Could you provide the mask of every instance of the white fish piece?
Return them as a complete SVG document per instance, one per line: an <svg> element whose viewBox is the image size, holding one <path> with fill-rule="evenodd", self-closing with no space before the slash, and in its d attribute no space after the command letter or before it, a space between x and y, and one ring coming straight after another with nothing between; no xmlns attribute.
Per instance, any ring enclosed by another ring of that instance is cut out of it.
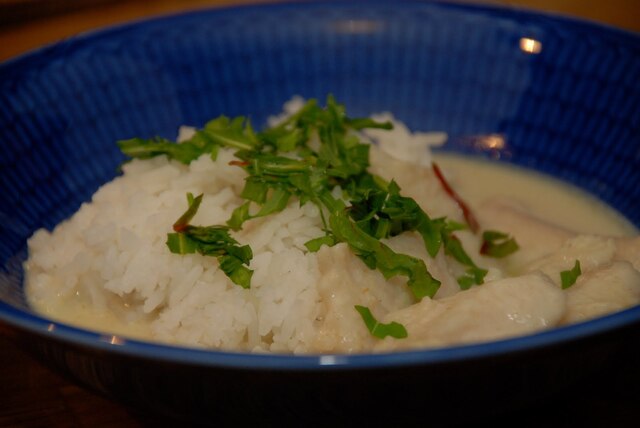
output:
<svg viewBox="0 0 640 428"><path fill-rule="evenodd" d="M387 338L377 343L374 350L384 352L410 348L422 348L479 342L528 334L555 326L564 315L566 307L566 298L563 292L544 275L537 273L504 279L486 283L441 300L423 299L418 303L402 309L388 313L383 319L386 324L393 321L403 324L407 329L408 337L404 339Z"/></svg>
<svg viewBox="0 0 640 428"><path fill-rule="evenodd" d="M631 237L617 238L615 242L616 242L616 259L621 260L625 260L630 262L636 270L640 271L640 235L635 237Z"/></svg>
<svg viewBox="0 0 640 428"><path fill-rule="evenodd" d="M320 311L316 319L317 331L315 340L309 351L322 352L362 352L370 349L377 339L370 334L354 306L361 305L368 307L377 318L390 311L411 305L415 301L403 277L396 277L387 282L379 271L370 269L354 255L346 244L342 243L330 248L322 247L318 253L318 267L321 275L318 285Z"/></svg>
<svg viewBox="0 0 640 428"><path fill-rule="evenodd" d="M563 324L570 324L625 309L640 303L640 274L629 262L619 261L598 269L582 274L574 285L565 290L567 298L567 310L561 322Z"/></svg>
<svg viewBox="0 0 640 428"><path fill-rule="evenodd" d="M535 261L527 266L526 270L530 272L539 270L549 276L556 285L560 286L561 282L560 272L572 269L576 261L580 261L580 266L583 273L598 268L611 262L615 256L616 250L615 239L590 235L580 235L573 238L569 239L555 252L547 256Z"/></svg>
<svg viewBox="0 0 640 428"><path fill-rule="evenodd" d="M523 267L538 259L553 253L562 247L566 240L575 236L574 232L532 216L525 209L512 202L502 198L491 198L478 206L475 213L484 230L498 230L509 234L515 238L520 248L506 259L510 271L521 272Z"/></svg>

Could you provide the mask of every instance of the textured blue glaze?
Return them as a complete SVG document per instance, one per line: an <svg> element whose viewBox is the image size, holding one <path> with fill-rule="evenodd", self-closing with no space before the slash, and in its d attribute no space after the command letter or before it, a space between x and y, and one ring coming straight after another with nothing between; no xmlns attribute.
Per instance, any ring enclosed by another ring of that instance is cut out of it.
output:
<svg viewBox="0 0 640 428"><path fill-rule="evenodd" d="M73 38L0 65L0 319L18 328L93 349L154 359L218 367L311 369L379 367L459 361L542 347L607 331L640 320L640 307L600 319L524 338L473 346L372 356L306 357L250 355L196 350L129 341L120 346L111 345L99 335L52 322L29 312L21 289L26 239L40 226L50 229L73 213L103 183L113 178L122 159L114 142L118 139L159 135L173 139L180 124L200 125L217 114L248 115L259 125L293 95L322 98L332 92L355 116L389 110L415 130L443 130L452 138L446 149L489 156L471 144L480 135L501 134L507 147L491 156L548 173L580 186L618 209L640 227L640 46L639 36L575 21L516 11L435 3L402 2L362 3L337 2L211 10L137 23ZM518 46L522 36L538 40L543 47L539 54L524 53Z"/></svg>

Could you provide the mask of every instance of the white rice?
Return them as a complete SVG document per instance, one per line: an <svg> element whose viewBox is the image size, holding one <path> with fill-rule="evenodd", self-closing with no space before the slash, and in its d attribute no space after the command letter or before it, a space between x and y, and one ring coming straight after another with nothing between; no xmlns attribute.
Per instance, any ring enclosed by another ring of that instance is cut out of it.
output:
<svg viewBox="0 0 640 428"><path fill-rule="evenodd" d="M303 243L323 235L319 209L311 203L301 206L293 197L285 211L246 223L244 229L234 235L239 242L250 245L254 254L250 267L254 272L251 289L246 290L232 283L219 268L216 259L195 254L181 256L170 253L165 243L172 224L187 208L185 193L204 194L202 205L191 223L198 225L224 224L234 210L242 201L239 195L244 183L245 172L239 167L229 165L233 151L222 149L215 163L206 155L186 166L163 156L147 160L134 160L123 165L123 174L100 188L89 203L85 203L73 217L59 225L52 233L39 229L29 241L30 258L26 264L28 296L32 305L51 315L64 318L67 322L83 324L117 333L135 335L136 327L142 326L143 336L155 340L199 346L251 351L306 352L311 348L317 332L316 320L319 315L318 268L317 255L307 251ZM400 125L397 134L387 132L385 141L405 141L410 134ZM88 313L105 312L106 327L87 320ZM291 114L303 101L294 98L285 108L284 115ZM192 135L194 129L182 127L178 139L183 140ZM428 158L428 152L422 140L418 146ZM270 119L272 125L283 118ZM372 138L381 137L374 132Z"/></svg>

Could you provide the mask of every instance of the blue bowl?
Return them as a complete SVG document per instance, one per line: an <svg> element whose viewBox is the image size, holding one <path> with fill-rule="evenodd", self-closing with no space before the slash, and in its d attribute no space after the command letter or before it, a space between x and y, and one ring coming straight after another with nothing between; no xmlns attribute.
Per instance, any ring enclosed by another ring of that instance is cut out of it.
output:
<svg viewBox="0 0 640 428"><path fill-rule="evenodd" d="M27 238L40 227L52 228L70 215L101 185L114 177L123 158L114 141L135 136L173 138L180 124L200 125L219 114L250 114L253 123L262 123L294 94L323 99L331 92L356 116L387 109L416 130L444 130L451 136L445 150L477 154L539 170L577 185L619 210L634 224L640 227L640 36L580 21L521 11L434 2L333 2L271 5L209 10L134 23L72 38L0 65L0 320L17 331L18 341L48 364L89 387L136 407L171 416L207 421L216 418L347 416L365 412L380 420L418 414L457 420L475 412L485 414L526 405L547 392L580 379L626 351L627 344L640 338L640 306L602 318L525 337L477 345L379 355L257 355L174 347L102 335L53 321L34 313L26 302L22 287ZM500 134L506 143L500 151L488 152L474 143L487 134Z"/></svg>

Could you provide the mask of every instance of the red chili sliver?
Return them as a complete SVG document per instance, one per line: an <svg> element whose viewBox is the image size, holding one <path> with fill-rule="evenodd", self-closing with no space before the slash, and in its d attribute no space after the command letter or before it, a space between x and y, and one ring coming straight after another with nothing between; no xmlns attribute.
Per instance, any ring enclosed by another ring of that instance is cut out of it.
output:
<svg viewBox="0 0 640 428"><path fill-rule="evenodd" d="M246 161L243 161L233 160L229 162L229 165L234 166L239 166L244 167L250 165L250 162Z"/></svg>
<svg viewBox="0 0 640 428"><path fill-rule="evenodd" d="M174 231L179 233L185 231L188 227L190 225L186 224L175 224L174 223L173 228Z"/></svg>
<svg viewBox="0 0 640 428"><path fill-rule="evenodd" d="M468 206L464 201L453 189L446 180L439 167L435 162L432 162L432 168L435 174L443 188L446 192L458 205L462 211L465 219L471 231L475 233L479 231L479 224L477 220Z"/></svg>

